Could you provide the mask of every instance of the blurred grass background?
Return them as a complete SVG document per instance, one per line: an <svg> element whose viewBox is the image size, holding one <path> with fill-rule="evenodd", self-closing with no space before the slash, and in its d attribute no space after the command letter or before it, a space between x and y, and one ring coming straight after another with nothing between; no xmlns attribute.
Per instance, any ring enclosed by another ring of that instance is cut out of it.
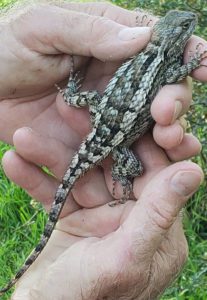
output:
<svg viewBox="0 0 207 300"><path fill-rule="evenodd" d="M203 168L205 175L205 179L201 187L188 204L186 210L186 216L184 219L184 226L189 245L189 258L184 269L173 284L166 291L161 300L190 299L203 300L207 299L207 176L206 178L207 170L207 85L199 82L194 82L194 92L193 97L194 101L188 116L192 131L200 140L203 146L203 149L200 155L193 159ZM37 242L44 226L45 218L44 210L23 191L8 180L5 176L1 167L0 172L0 272L0 287L12 276L28 255L33 247ZM184 1L178 0L174 1L156 0L139 0L135 1L113 0L111 2L122 7L130 9L141 8L161 16L171 9L189 10L198 14L199 24L196 30L196 34L207 39L207 1L198 0L196 1L192 0ZM16 2L15 0L0 0L0 10ZM0 142L0 159L9 146ZM9 293L1 298L4 300L9 299Z"/></svg>

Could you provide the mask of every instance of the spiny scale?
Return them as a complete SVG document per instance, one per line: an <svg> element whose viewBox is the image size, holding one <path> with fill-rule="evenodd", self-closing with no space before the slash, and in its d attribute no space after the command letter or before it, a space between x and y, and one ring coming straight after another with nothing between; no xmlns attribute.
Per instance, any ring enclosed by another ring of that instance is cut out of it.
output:
<svg viewBox="0 0 207 300"><path fill-rule="evenodd" d="M185 45L187 41L193 33L197 20L196 15L190 12L170 11L167 15L159 20L154 26L151 41L144 51L122 65L117 71L109 83L103 95L99 95L97 91L78 93L78 85L71 72L68 84L66 89L63 93L64 99L69 105L73 105L77 107L88 105L91 117L93 128L92 132L88 135L73 158L67 171L56 193L55 197L44 232L38 244L23 266L16 275L4 288L0 290L1 295L12 287L36 259L47 243L52 233L58 219L67 197L75 183L84 173L95 166L111 153L114 160L114 164L112 170L112 176L115 182L117 179L121 184L123 188L123 197L120 202L126 202L132 188L133 178L142 174L143 169L140 161L134 155L129 148L132 143L146 132L151 126L153 122L150 112L150 106L156 94L163 85L181 80L187 76L192 70L199 66L202 55L197 53L188 64L182 66L182 58Z"/></svg>

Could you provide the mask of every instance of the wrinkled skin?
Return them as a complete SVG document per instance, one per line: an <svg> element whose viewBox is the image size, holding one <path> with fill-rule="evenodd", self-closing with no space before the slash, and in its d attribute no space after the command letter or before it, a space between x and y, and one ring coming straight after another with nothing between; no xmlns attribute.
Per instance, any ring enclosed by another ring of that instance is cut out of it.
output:
<svg viewBox="0 0 207 300"><path fill-rule="evenodd" d="M191 100L190 82L187 80L181 83L164 87L155 98L151 110L156 123L152 133L145 136L139 144L134 144L134 152L140 156L145 168L145 174L134 181L134 199L112 209L107 203L112 200L112 182L110 174L111 160L106 160L103 165L90 172L77 183L65 206L62 216L52 237L43 253L18 284L12 299L84 299L154 299L165 289L180 270L187 256L187 246L178 212L198 187L202 177L202 172L198 166L189 162L176 162L197 154L201 147L196 138L184 132L182 123L179 118L188 110ZM3 166L8 177L26 190L33 197L41 201L47 210L51 205L55 191L74 152L84 135L91 129L87 109L79 110L67 107L54 88L55 83L64 84L70 69L70 55L75 53L75 66L84 76L82 88L103 90L121 61L145 47L150 38L151 30L144 27L143 31L127 28L136 24L136 14L110 5L98 4L66 4L61 8L54 6L44 6L34 7L21 14L9 23L2 25L4 30L0 31L2 43L0 53L4 59L0 61L1 66L0 139L15 145L16 151L8 151L3 158ZM197 44L201 42L206 46L206 42L194 36L187 45L184 57L185 62L189 57L189 51L194 51ZM200 80L207 80L207 68L201 67L191 75ZM40 165L46 165L56 177L50 176L42 172ZM121 191L118 185L115 193L120 196ZM144 20L141 15L138 20ZM157 19L152 19L151 25Z"/></svg>

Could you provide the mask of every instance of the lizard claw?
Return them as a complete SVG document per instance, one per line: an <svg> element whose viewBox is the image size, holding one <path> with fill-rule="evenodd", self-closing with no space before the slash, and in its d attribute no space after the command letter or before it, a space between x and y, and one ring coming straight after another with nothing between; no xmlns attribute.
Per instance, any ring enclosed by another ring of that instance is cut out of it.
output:
<svg viewBox="0 0 207 300"><path fill-rule="evenodd" d="M64 95L64 90L57 84L55 84L55 86L58 91L61 95Z"/></svg>

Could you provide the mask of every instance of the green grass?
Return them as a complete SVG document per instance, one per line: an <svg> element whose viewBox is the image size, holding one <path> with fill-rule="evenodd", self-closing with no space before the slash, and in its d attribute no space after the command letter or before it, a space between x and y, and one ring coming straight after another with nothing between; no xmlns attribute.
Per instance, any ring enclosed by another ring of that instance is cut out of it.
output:
<svg viewBox="0 0 207 300"><path fill-rule="evenodd" d="M184 222L185 226L185 231L187 238L189 246L189 257L184 269L180 275L170 288L167 289L162 299L163 300L186 299L203 300L207 299L207 240L203 238L199 233L202 225L200 225L203 219L206 225L207 219L203 215L201 210L200 212L192 209L186 217ZM192 200L190 205L194 204L197 205L202 199L204 195L206 199L206 188L202 186Z"/></svg>
<svg viewBox="0 0 207 300"><path fill-rule="evenodd" d="M0 172L1 183L0 186L0 271L0 284L1 288L14 274L16 270L20 267L39 239L40 233L43 232L45 215L41 206L37 204L20 188L11 183L5 176L1 167ZM0 157L1 159L3 154L9 147L1 143L0 144ZM0 299L4 300L9 299L7 294Z"/></svg>
<svg viewBox="0 0 207 300"><path fill-rule="evenodd" d="M33 247L37 242L44 226L45 215L41 207L33 202L27 194L8 180L4 175L2 169L0 169L0 177L1 181L0 188L0 286L3 286L12 276L25 259ZM175 282L166 291L161 300L187 299L192 300L203 300L207 299L207 187L206 179L196 194L189 203L187 209L187 215L184 221L185 230L189 245L189 258L184 269ZM207 149L206 140L207 124L206 120L207 112L205 95L207 94L206 86L202 86L198 83L195 87L195 93L194 98L196 105L194 105L189 116L192 125L192 129L202 142L204 146L202 154L195 159L207 174ZM155 1L118 1L112 1L120 5L141 6L144 8L149 8L156 7L156 12L170 9L164 5L169 5L169 1ZM0 142L0 159L8 147ZM14 0L8 1L0 1L0 8L2 8L7 4L15 2ZM178 4L183 5L184 2L176 1L176 9ZM9 299L9 294L1 298L4 300ZM201 16L202 23L206 19ZM207 24L203 27L206 28ZM184 9L183 7L178 7Z"/></svg>
<svg viewBox="0 0 207 300"><path fill-rule="evenodd" d="M0 0L0 8L3 8L8 6L18 1L12 0Z"/></svg>

